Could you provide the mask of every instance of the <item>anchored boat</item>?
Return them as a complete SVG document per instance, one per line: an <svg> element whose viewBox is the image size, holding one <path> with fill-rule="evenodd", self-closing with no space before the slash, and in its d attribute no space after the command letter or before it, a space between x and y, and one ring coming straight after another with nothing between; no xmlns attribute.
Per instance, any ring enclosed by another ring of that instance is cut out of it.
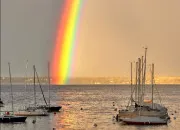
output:
<svg viewBox="0 0 180 130"><path fill-rule="evenodd" d="M49 81L48 85L49 83L48 87L49 99L47 104L47 102L44 95L41 85L39 79L37 71L36 70L36 74L38 81L41 91L41 93L42 93L45 104L46 105L39 105L37 106L36 104L36 109L44 109L48 111L49 112L59 112L59 111L62 107L63 106L55 105L51 105L50 100L50 75L49 71L50 65L48 62L48 83ZM28 109L35 109L32 107L28 107Z"/></svg>
<svg viewBox="0 0 180 130"><path fill-rule="evenodd" d="M135 86L133 90L132 81L132 62L131 65L131 96L127 106L125 110L119 110L119 112L116 117L117 122L118 121L122 121L127 124L167 124L168 120L170 119L169 117L167 108L165 107L161 104L154 103L154 64L152 64L151 77L151 81L152 85L151 90L151 100L148 100L148 101L144 99L145 92L145 88L146 74L146 58L147 48L145 48L145 60L143 60L143 57L138 59L138 62L136 62L136 71Z"/></svg>
<svg viewBox="0 0 180 130"><path fill-rule="evenodd" d="M26 105L24 109L20 109L19 111L14 113L15 115L20 116L47 116L50 114L46 111L48 110L42 109L38 109L37 103L36 100L36 89L35 80L35 76L36 70L35 65L33 66L34 72L34 106L32 106L26 107Z"/></svg>

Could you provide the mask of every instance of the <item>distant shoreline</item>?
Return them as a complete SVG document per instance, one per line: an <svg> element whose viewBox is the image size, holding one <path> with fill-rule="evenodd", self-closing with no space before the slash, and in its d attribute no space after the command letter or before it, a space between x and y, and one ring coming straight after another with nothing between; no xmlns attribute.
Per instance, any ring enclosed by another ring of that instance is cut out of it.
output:
<svg viewBox="0 0 180 130"><path fill-rule="evenodd" d="M95 77L93 78L89 77L85 77L83 78L80 77L76 78L70 78L68 79L68 83L62 85L77 85L75 84L82 85L87 85L91 84L102 85L119 85L117 84L124 85L122 84L126 85L130 84L130 79L126 77ZM157 84L171 84L169 85L176 84L180 84L180 77L156 77L155 82ZM15 84L24 84L25 82L25 77L13 77L12 79L12 83ZM48 84L48 78L46 77L40 77L39 79L42 85L43 84ZM9 77L1 77L1 84L8 84L9 82ZM33 77L29 77L26 79L26 83L31 84L33 83ZM147 78L146 84L151 84L151 80ZM51 82L53 85L53 80L51 77ZM133 79L133 83L135 82ZM36 80L37 82L37 79Z"/></svg>

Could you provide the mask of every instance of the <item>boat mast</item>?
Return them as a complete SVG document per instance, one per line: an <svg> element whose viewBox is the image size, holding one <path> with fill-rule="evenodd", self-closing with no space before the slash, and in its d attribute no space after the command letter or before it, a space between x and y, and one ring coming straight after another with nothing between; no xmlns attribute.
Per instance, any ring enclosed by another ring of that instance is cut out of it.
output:
<svg viewBox="0 0 180 130"><path fill-rule="evenodd" d="M26 83L27 78L27 74L28 64L28 60L26 61L26 65L25 78L25 97L28 97L27 96L27 81ZM28 98L26 98L26 99L27 99Z"/></svg>
<svg viewBox="0 0 180 130"><path fill-rule="evenodd" d="M154 87L154 64L152 64L152 82L151 80L152 84L152 110L154 106L153 105L153 99Z"/></svg>
<svg viewBox="0 0 180 130"><path fill-rule="evenodd" d="M131 107L132 105L132 61L131 63Z"/></svg>
<svg viewBox="0 0 180 130"><path fill-rule="evenodd" d="M50 63L48 61L48 85L49 83L48 87L49 97L49 109L50 107Z"/></svg>
<svg viewBox="0 0 180 130"><path fill-rule="evenodd" d="M143 100L144 98L145 89L146 81L146 60L147 52L147 48L145 48L145 52L144 65L144 76L143 81L144 85L143 92Z"/></svg>
<svg viewBox="0 0 180 130"><path fill-rule="evenodd" d="M27 74L28 64L28 60L26 61L26 65L25 78L25 94L27 91L27 81L26 83L27 78Z"/></svg>
<svg viewBox="0 0 180 130"><path fill-rule="evenodd" d="M136 71L135 84L136 84L135 91L135 100L137 103L137 90L138 92L137 87L137 80L138 76L137 78L138 74L138 62L136 62Z"/></svg>
<svg viewBox="0 0 180 130"><path fill-rule="evenodd" d="M141 68L142 66L141 71L142 76L141 79L142 83L141 90L141 98L142 104L144 102L143 98L144 100L143 95L144 81L144 75L143 77L144 68L143 58L145 58L143 56L141 57L142 64Z"/></svg>
<svg viewBox="0 0 180 130"><path fill-rule="evenodd" d="M33 66L34 74L34 104L36 108L36 91L35 78L35 73L36 69L34 64Z"/></svg>
<svg viewBox="0 0 180 130"><path fill-rule="evenodd" d="M139 63L138 68L138 106L140 104L140 100L141 88L141 60L142 59L138 58L138 65Z"/></svg>
<svg viewBox="0 0 180 130"><path fill-rule="evenodd" d="M12 103L12 113L14 110L13 101L13 97L12 84L11 75L10 62L8 62L9 70L9 76L11 89L11 93Z"/></svg>

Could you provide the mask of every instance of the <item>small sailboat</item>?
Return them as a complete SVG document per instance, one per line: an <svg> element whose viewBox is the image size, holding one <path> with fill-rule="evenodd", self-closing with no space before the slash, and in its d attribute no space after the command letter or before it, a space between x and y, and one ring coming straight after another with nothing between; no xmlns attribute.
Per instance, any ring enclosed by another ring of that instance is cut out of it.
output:
<svg viewBox="0 0 180 130"><path fill-rule="evenodd" d="M25 122L25 121L27 117L28 116L18 116L14 115L13 99L12 84L11 80L11 76L10 63L8 63L9 68L9 72L10 80L11 90L12 104L12 111L8 111L4 113L6 114L1 114L0 117L0 123L6 123L21 122ZM13 113L10 113L11 112Z"/></svg>
<svg viewBox="0 0 180 130"><path fill-rule="evenodd" d="M49 104L47 105L42 105L38 107L41 108L46 108L44 109L48 110L48 112L57 112L63 107L61 106L55 105L51 105L50 100L50 64L48 61L48 86L49 100Z"/></svg>
<svg viewBox="0 0 180 130"><path fill-rule="evenodd" d="M34 72L34 106L31 107L30 105L30 107L26 107L26 105L24 109L20 110L17 112L15 112L15 115L22 116L48 116L49 115L47 111L48 110L42 109L38 109L37 103L36 100L36 91L35 78L35 74L36 70L35 65L33 66Z"/></svg>

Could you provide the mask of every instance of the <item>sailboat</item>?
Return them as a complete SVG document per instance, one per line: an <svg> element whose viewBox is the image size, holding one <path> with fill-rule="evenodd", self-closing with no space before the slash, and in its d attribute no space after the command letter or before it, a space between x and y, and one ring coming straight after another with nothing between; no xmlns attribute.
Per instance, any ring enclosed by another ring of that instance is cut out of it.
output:
<svg viewBox="0 0 180 130"><path fill-rule="evenodd" d="M15 112L15 115L22 116L48 116L49 115L47 111L48 110L42 109L38 109L37 103L36 100L36 89L35 80L35 76L36 70L35 65L33 66L34 72L34 106L32 107L25 107L25 109L21 110L20 110L17 112Z"/></svg>
<svg viewBox="0 0 180 130"><path fill-rule="evenodd" d="M149 101L148 102L144 100L145 85L146 63L146 53L147 49L146 48L145 55L145 65L144 67L143 65L143 59L139 58L137 63L136 64L136 84L133 91L131 93L131 99L130 97L131 105L125 110L120 110L116 117L117 121L122 121L127 124L140 124L138 125L151 124L153 125L158 124L167 124L169 119L169 114L168 116L167 108L163 106L160 104L154 103L153 98L154 100L154 64L152 64L151 83L152 81L152 90L151 95L152 93L152 99ZM135 90L135 98L133 98L133 94ZM132 105L133 101L135 105ZM127 109L130 108L132 109ZM144 68L143 70L143 66ZM129 106L129 103L128 104Z"/></svg>
<svg viewBox="0 0 180 130"><path fill-rule="evenodd" d="M63 107L61 106L55 105L51 105L50 102L50 71L49 73L50 69L50 64L48 61L48 86L49 100L49 104L47 105L42 105L38 107L41 108L45 108L45 109L49 111L47 112L57 112Z"/></svg>
<svg viewBox="0 0 180 130"><path fill-rule="evenodd" d="M25 122L25 121L27 117L28 116L18 116L14 115L14 109L13 102L13 98L12 85L11 76L10 63L8 63L9 69L10 83L11 87L11 91L12 105L12 111L11 112L13 113L10 113L10 111L5 112L5 114L1 115L0 116L0 123L6 123L21 122Z"/></svg>
<svg viewBox="0 0 180 130"><path fill-rule="evenodd" d="M154 80L154 64L152 64L152 99L150 103L146 103L145 105L145 102L142 106L142 103L140 103L141 105L137 111L136 115L134 117L122 118L122 121L127 124L131 124L136 125L136 124L141 125L146 125L144 124L152 125L167 124L169 119L169 117L167 113L167 109L159 104L157 104L153 103L153 95L154 91L153 86L154 88L153 84Z"/></svg>

